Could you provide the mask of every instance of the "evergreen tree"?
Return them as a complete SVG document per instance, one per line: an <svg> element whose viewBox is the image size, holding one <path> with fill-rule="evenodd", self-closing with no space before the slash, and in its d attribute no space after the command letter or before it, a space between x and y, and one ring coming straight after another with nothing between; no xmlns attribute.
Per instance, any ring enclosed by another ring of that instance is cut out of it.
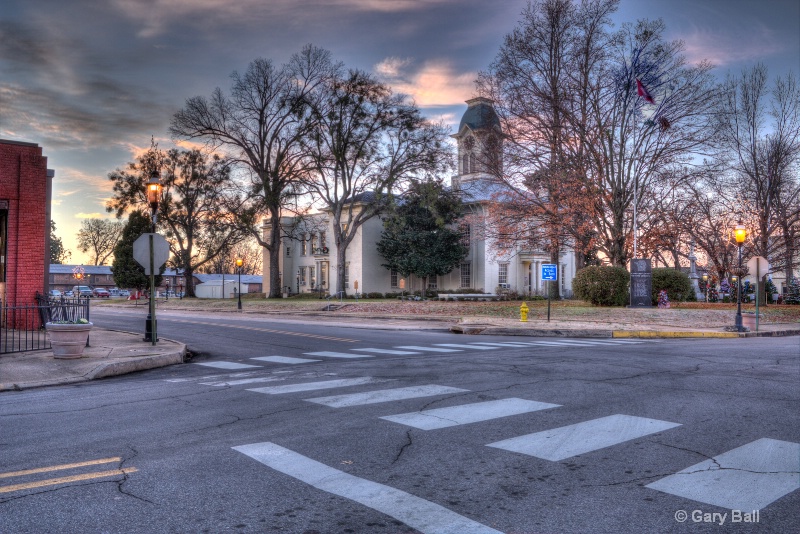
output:
<svg viewBox="0 0 800 534"><path fill-rule="evenodd" d="M459 264L468 251L468 247L462 242L461 233L451 227L461 216L461 202L457 195L444 189L442 183L431 181L413 183L409 190L384 223L384 230L377 245L378 252L387 262L382 266L396 271L405 277L412 274L423 279L448 273Z"/></svg>
<svg viewBox="0 0 800 534"><path fill-rule="evenodd" d="M149 276L145 274L145 269L133 258L133 244L142 234L149 233L151 228L151 222L150 217L134 210L129 216L128 221L117 244L114 249L114 260L111 268L115 283L118 287L142 290L149 287ZM163 265L155 279L156 287L162 283L160 274L164 272Z"/></svg>
<svg viewBox="0 0 800 534"><path fill-rule="evenodd" d="M785 304L800 305L800 281L797 277L793 277L789 283L787 295L784 301Z"/></svg>
<svg viewBox="0 0 800 534"><path fill-rule="evenodd" d="M50 264L63 264L67 262L71 256L71 252L65 249L62 241L56 234L56 222L51 220L50 225Z"/></svg>

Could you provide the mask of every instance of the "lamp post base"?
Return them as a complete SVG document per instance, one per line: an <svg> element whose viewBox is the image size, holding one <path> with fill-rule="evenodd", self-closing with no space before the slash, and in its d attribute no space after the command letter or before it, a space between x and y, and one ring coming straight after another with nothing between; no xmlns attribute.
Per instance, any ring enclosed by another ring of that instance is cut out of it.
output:
<svg viewBox="0 0 800 534"><path fill-rule="evenodd" d="M152 317L149 313L146 319L145 330L145 336L143 341L149 342L153 342L152 328L153 324ZM158 338L156 337L155 341L157 342ZM155 324L157 325L157 320ZM156 330L157 332L157 326Z"/></svg>

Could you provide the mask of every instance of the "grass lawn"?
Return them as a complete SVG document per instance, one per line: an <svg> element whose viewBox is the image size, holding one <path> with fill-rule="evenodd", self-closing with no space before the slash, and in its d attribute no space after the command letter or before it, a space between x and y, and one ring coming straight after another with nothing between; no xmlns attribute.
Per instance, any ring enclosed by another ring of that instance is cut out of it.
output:
<svg viewBox="0 0 800 534"><path fill-rule="evenodd" d="M736 304L718 303L673 303L670 309L629 309L621 307L598 307L576 300L551 301L551 317L557 320L603 322L653 322L679 325L696 326L700 324L713 326L731 324L736 311ZM330 314L348 315L353 314L456 318L465 317L481 317L507 319L518 319L521 301L486 302L402 301L395 299L346 299L342 302L348 305ZM327 305L326 299L264 299L262 295L242 297L243 308L246 312L279 313L287 314L322 311ZM237 299L159 299L157 307L161 310L235 311L237 307ZM770 305L760 307L764 323L800 323L800 306ZM547 318L547 300L531 300L526 302L529 307L529 320ZM136 302L116 299L105 301L93 301L93 305L147 306L146 300ZM755 311L755 304L742 305L742 311ZM338 304L339 300L331 299L332 303Z"/></svg>

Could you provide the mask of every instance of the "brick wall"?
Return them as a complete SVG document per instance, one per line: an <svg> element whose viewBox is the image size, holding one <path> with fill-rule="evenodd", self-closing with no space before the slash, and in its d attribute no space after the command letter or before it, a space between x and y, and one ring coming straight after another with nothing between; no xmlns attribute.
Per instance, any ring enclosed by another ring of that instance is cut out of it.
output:
<svg viewBox="0 0 800 534"><path fill-rule="evenodd" d="M0 202L8 202L8 241L6 251L6 275L3 302L10 306L33 304L35 292L44 293L46 285L46 265L50 261L46 252L49 235L49 219L50 190L47 169L47 158L42 156L42 148L35 144L0 140Z"/></svg>

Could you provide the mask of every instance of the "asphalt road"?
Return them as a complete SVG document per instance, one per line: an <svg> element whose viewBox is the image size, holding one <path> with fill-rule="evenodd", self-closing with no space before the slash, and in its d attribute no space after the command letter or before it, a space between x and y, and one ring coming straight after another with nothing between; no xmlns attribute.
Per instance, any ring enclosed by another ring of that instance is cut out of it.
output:
<svg viewBox="0 0 800 534"><path fill-rule="evenodd" d="M289 533L526 532L793 532L800 518L800 344L798 337L719 340L647 340L628 342L455 335L442 330L404 330L401 322L378 329L269 317L161 314L159 334L186 342L194 354L192 363L72 386L0 394L0 532L285 532ZM106 327L136 326L142 319L115 311L93 311L93 322Z"/></svg>

